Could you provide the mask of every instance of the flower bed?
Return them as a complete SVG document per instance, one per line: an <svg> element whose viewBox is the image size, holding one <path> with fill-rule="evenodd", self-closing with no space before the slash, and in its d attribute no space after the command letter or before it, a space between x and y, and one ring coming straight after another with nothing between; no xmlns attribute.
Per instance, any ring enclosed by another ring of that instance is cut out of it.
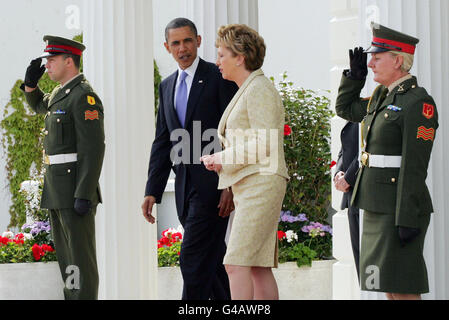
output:
<svg viewBox="0 0 449 320"><path fill-rule="evenodd" d="M170 267L179 266L179 258L184 230L181 225L176 229L170 228L162 232L162 237L159 239L157 244L158 248L158 267Z"/></svg>
<svg viewBox="0 0 449 320"><path fill-rule="evenodd" d="M326 260L331 259L332 252L332 228L328 225L323 224L318 222L310 221L305 214L294 215L289 211L281 211L279 222L279 229L278 233L279 245L279 263L290 262L296 262L298 267L306 265L311 266L313 260Z"/></svg>
<svg viewBox="0 0 449 320"><path fill-rule="evenodd" d="M56 261L56 254L53 243L51 239L50 226L48 222L37 222L30 224L26 224L22 226L22 233L13 234L15 233L8 231L4 232L0 238L0 263L7 263L40 262Z"/></svg>

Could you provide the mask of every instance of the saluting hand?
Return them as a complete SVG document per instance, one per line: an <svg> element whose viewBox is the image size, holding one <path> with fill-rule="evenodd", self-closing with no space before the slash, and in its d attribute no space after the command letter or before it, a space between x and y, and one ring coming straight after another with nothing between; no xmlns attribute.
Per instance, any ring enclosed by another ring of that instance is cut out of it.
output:
<svg viewBox="0 0 449 320"><path fill-rule="evenodd" d="M42 61L41 57L36 59L32 60L26 71L24 82L25 86L31 88L36 88L39 80L45 72L45 68L46 69L44 65L41 66Z"/></svg>
<svg viewBox="0 0 449 320"><path fill-rule="evenodd" d="M368 73L367 62L367 53L364 53L364 51L362 47L356 47L356 48L349 50L350 66L350 71L348 75L348 77L354 80L364 80L366 77Z"/></svg>

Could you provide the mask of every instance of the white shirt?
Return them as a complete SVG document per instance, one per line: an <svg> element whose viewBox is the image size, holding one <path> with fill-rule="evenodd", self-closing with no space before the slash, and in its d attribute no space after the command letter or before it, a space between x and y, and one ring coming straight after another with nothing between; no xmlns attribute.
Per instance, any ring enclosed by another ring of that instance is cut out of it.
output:
<svg viewBox="0 0 449 320"><path fill-rule="evenodd" d="M82 74L80 73L78 73L78 74L70 79L62 86L60 87L63 88L72 81L76 78Z"/></svg>
<svg viewBox="0 0 449 320"><path fill-rule="evenodd" d="M174 107L176 110L176 98L178 89L180 84L180 80L181 74L183 71L187 73L185 80L187 88L187 97L189 96L190 90L192 86L194 76L196 72L199 62L199 57L198 55L192 64L192 65L184 70L182 70L178 65L178 75L175 89L174 102Z"/></svg>

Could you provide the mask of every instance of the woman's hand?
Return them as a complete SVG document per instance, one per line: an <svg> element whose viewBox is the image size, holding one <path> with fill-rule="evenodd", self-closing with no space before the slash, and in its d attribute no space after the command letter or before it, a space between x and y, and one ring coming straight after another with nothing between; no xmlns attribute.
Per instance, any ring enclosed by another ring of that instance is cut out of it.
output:
<svg viewBox="0 0 449 320"><path fill-rule="evenodd" d="M200 162L201 160L205 166L207 170L212 171L218 172L222 169L221 160L220 154L216 154L218 153L211 155L205 155L200 158Z"/></svg>

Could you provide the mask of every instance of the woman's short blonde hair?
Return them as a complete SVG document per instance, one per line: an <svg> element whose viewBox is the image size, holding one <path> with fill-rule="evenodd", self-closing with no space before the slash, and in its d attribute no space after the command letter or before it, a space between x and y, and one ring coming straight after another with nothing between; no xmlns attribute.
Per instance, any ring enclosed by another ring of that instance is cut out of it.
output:
<svg viewBox="0 0 449 320"><path fill-rule="evenodd" d="M407 53L396 51L390 51L390 52L393 56L398 55L402 56L403 58L403 63L401 67L401 70L405 72L409 72L411 69L413 65L414 59L414 55Z"/></svg>
<svg viewBox="0 0 449 320"><path fill-rule="evenodd" d="M217 39L215 43L216 47L223 46L229 49L234 55L242 55L245 59L245 66L247 70L254 71L262 67L264 61L266 50L266 46L263 38L253 29L243 24L231 24L226 26L221 26L218 31Z"/></svg>

